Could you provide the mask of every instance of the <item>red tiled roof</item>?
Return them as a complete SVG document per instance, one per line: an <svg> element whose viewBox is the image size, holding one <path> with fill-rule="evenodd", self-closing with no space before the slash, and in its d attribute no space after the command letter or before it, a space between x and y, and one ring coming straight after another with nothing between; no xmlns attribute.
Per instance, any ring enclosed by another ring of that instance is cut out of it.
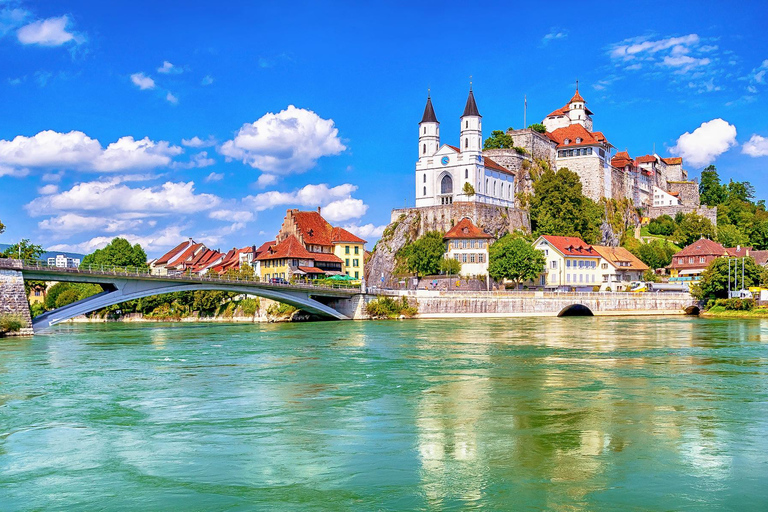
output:
<svg viewBox="0 0 768 512"><path fill-rule="evenodd" d="M645 156L640 156L635 159L636 163L651 163L656 162L656 157L652 155L643 155Z"/></svg>
<svg viewBox="0 0 768 512"><path fill-rule="evenodd" d="M504 174L509 174L514 176L515 174L514 172L502 166L493 160L487 157L483 157L484 165L485 167L496 171L506 173Z"/></svg>
<svg viewBox="0 0 768 512"><path fill-rule="evenodd" d="M682 158L680 157L673 157L669 158L661 158L661 160L665 162L668 165L682 165Z"/></svg>
<svg viewBox="0 0 768 512"><path fill-rule="evenodd" d="M586 145L594 145L607 142L600 132L596 132L592 133L587 130L581 125L576 123L565 127L557 129L552 132L548 132L549 137L557 143L557 148L566 147L574 147ZM581 139L581 143L576 143L577 138ZM564 142L567 138L569 140L568 145ZM600 139L596 138L595 134L599 134Z"/></svg>
<svg viewBox="0 0 768 512"><path fill-rule="evenodd" d="M636 270L643 271L648 269L649 267L624 247L618 247L600 246L596 245L592 248L599 253L604 259L614 265L617 270ZM615 264L620 262L625 263L629 263L629 266L620 266Z"/></svg>
<svg viewBox="0 0 768 512"><path fill-rule="evenodd" d="M178 265L182 265L187 262L195 253L195 252L201 248L204 248L204 245L200 243L191 245L178 256L168 263L167 267L174 267Z"/></svg>
<svg viewBox="0 0 768 512"><path fill-rule="evenodd" d="M617 152L617 154L613 157L616 159L623 159L632 160L627 151L620 151L622 152Z"/></svg>
<svg viewBox="0 0 768 512"><path fill-rule="evenodd" d="M297 229L300 233L303 240L304 244L327 245L332 245L332 234L333 228L317 211L294 211L293 213Z"/></svg>
<svg viewBox="0 0 768 512"><path fill-rule="evenodd" d="M366 241L360 238L346 230L342 228L338 227L334 227L332 231L332 241L335 243L347 242L352 243L366 243Z"/></svg>
<svg viewBox="0 0 768 512"><path fill-rule="evenodd" d="M757 251L750 251L750 255L755 261L757 265L764 266L768 261L768 250L761 250Z"/></svg>
<svg viewBox="0 0 768 512"><path fill-rule="evenodd" d="M738 257L749 256L752 252L752 247L739 246L739 247L730 248L726 248L726 250L730 256L734 257Z"/></svg>
<svg viewBox="0 0 768 512"><path fill-rule="evenodd" d="M586 102L581 96L578 90L579 89L577 89L574 95L569 102L569 104L575 102L581 102L586 103Z"/></svg>
<svg viewBox="0 0 768 512"><path fill-rule="evenodd" d="M333 254L329 253L322 253L310 252L310 257L316 261L326 262L343 263L341 259L337 256Z"/></svg>
<svg viewBox="0 0 768 512"><path fill-rule="evenodd" d="M570 110L568 105L565 105L565 106L555 110L545 117L553 117L566 115L569 111Z"/></svg>
<svg viewBox="0 0 768 512"><path fill-rule="evenodd" d="M589 243L588 244L578 237L571 237L547 235L542 235L542 238L562 254L566 256L596 257L599 258L600 256Z"/></svg>
<svg viewBox="0 0 768 512"><path fill-rule="evenodd" d="M727 254L727 250L720 244L709 239L701 238L684 248L673 256L673 263L675 258L690 256L705 256L710 255L719 256L723 256Z"/></svg>
<svg viewBox="0 0 768 512"><path fill-rule="evenodd" d="M189 240L181 243L170 251L165 254L155 261L154 265L161 265L166 263L172 258L189 245L195 243L191 240Z"/></svg>
<svg viewBox="0 0 768 512"><path fill-rule="evenodd" d="M459 148L455 146L447 144L444 145L457 152L459 153L461 152Z"/></svg>
<svg viewBox="0 0 768 512"><path fill-rule="evenodd" d="M275 244L276 243L273 239L273 241L264 242L263 244L256 249L255 254L257 256L268 249L270 246Z"/></svg>
<svg viewBox="0 0 768 512"><path fill-rule="evenodd" d="M611 160L611 165L617 168L622 168L628 165L634 167L635 167L634 161L629 155L627 151L623 151L617 153Z"/></svg>
<svg viewBox="0 0 768 512"><path fill-rule="evenodd" d="M316 267L309 267L299 266L298 269L306 273L311 274L323 274L326 272Z"/></svg>
<svg viewBox="0 0 768 512"><path fill-rule="evenodd" d="M443 239L490 239L494 237L486 233L481 229L476 226L468 218L464 218L452 228L444 235Z"/></svg>
<svg viewBox="0 0 768 512"><path fill-rule="evenodd" d="M314 259L313 254L306 250L299 240L294 235L290 235L277 245L271 246L265 251L260 254L256 259L260 261L282 258L291 258Z"/></svg>

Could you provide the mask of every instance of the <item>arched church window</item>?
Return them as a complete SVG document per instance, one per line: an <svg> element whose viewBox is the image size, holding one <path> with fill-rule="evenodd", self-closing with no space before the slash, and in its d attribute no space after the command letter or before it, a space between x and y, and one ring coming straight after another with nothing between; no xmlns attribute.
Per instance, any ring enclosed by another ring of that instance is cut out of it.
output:
<svg viewBox="0 0 768 512"><path fill-rule="evenodd" d="M468 179L468 169L465 169L465 179Z"/></svg>
<svg viewBox="0 0 768 512"><path fill-rule="evenodd" d="M493 188L493 195L496 196L496 184L494 181Z"/></svg>
<svg viewBox="0 0 768 512"><path fill-rule="evenodd" d="M424 132L425 135L427 133L427 129L425 125L424 129L423 133Z"/></svg>
<svg viewBox="0 0 768 512"><path fill-rule="evenodd" d="M423 183L426 183L426 172L423 176Z"/></svg>
<svg viewBox="0 0 768 512"><path fill-rule="evenodd" d="M465 149L468 148L468 138L465 138Z"/></svg>
<svg viewBox="0 0 768 512"><path fill-rule="evenodd" d="M426 154L426 144L423 144L423 154Z"/></svg>
<svg viewBox="0 0 768 512"><path fill-rule="evenodd" d="M452 184L452 180L450 176L451 175L444 175L441 181L441 194L451 194L453 190Z"/></svg>
<svg viewBox="0 0 768 512"><path fill-rule="evenodd" d="M427 191L426 187L423 187L423 195L425 196L427 195Z"/></svg>
<svg viewBox="0 0 768 512"><path fill-rule="evenodd" d="M485 189L486 195L489 191L489 181L490 180L486 179L485 185Z"/></svg>
<svg viewBox="0 0 768 512"><path fill-rule="evenodd" d="M468 120L466 120L465 123L465 128L468 128Z"/></svg>

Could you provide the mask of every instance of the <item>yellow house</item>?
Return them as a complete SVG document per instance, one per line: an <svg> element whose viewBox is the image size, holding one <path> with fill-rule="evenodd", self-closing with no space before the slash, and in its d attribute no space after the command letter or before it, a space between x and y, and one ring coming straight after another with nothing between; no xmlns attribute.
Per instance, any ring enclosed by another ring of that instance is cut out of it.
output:
<svg viewBox="0 0 768 512"><path fill-rule="evenodd" d="M364 246L366 241L341 228L333 227L332 239L334 250L334 254L343 261L343 269L344 273L355 279L362 279L364 272Z"/></svg>
<svg viewBox="0 0 768 512"><path fill-rule="evenodd" d="M306 250L299 240L294 235L289 235L277 244L271 245L256 258L260 272L260 280L266 282L275 279L283 279L287 281L293 278L314 278L324 275L324 271L315 266L315 255ZM334 256L329 254L327 256Z"/></svg>

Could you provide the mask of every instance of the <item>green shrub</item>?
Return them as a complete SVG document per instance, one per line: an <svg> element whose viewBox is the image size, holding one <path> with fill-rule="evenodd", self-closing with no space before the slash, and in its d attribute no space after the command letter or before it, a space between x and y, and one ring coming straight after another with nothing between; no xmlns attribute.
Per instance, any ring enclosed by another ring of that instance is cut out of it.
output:
<svg viewBox="0 0 768 512"><path fill-rule="evenodd" d="M0 334L11 332L16 332L22 329L26 324L22 319L17 316L13 315L5 315L0 317Z"/></svg>
<svg viewBox="0 0 768 512"><path fill-rule="evenodd" d="M274 317L286 317L292 315L297 309L297 308L288 304L276 302L270 305L267 310L267 314Z"/></svg>
<svg viewBox="0 0 768 512"><path fill-rule="evenodd" d="M754 309L755 305L755 301L752 299L729 298L727 299L722 299L710 300L707 304L707 309L710 309L714 307L721 308L727 311L750 311Z"/></svg>
<svg viewBox="0 0 768 512"><path fill-rule="evenodd" d="M45 308L44 307L41 303L35 303L30 306L30 311L31 315L33 318L38 316L46 312Z"/></svg>
<svg viewBox="0 0 768 512"><path fill-rule="evenodd" d="M251 316L255 315L260 308L260 300L257 298L246 298L239 302L239 307L243 314L247 316Z"/></svg>
<svg viewBox="0 0 768 512"><path fill-rule="evenodd" d="M416 306L411 306L405 296L398 301L390 297L381 296L373 300L366 305L366 311L369 316L373 318L396 318L402 315L409 317L416 315L418 311Z"/></svg>

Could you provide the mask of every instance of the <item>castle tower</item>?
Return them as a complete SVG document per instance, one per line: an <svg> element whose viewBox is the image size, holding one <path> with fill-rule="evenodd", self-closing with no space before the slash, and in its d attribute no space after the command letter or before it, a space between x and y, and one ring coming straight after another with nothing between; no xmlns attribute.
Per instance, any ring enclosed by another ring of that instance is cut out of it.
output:
<svg viewBox="0 0 768 512"><path fill-rule="evenodd" d="M593 127L592 125L591 112L586 107L586 102L580 94L578 88L578 82L575 93L568 104L569 110L569 116L571 124L576 123L580 124L585 127L588 131L592 131Z"/></svg>
<svg viewBox="0 0 768 512"><path fill-rule="evenodd" d="M419 124L419 159L432 156L438 151L440 144L439 123L436 117L429 93L423 116Z"/></svg>
<svg viewBox="0 0 768 512"><path fill-rule="evenodd" d="M480 154L482 150L482 133L481 118L475 100L471 86L463 114L461 117L460 146L461 153L470 152Z"/></svg>

